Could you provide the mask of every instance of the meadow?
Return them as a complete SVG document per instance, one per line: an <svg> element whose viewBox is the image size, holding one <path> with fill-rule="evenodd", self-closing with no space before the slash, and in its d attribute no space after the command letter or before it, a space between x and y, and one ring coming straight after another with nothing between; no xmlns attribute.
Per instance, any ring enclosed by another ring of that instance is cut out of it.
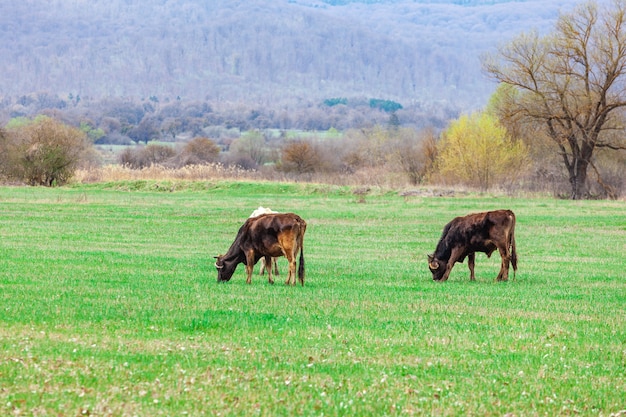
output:
<svg viewBox="0 0 626 417"><path fill-rule="evenodd" d="M405 197L376 189L358 197L348 188L321 185L222 181L172 182L120 181L58 188L0 187L0 415L29 416L171 416L178 415L253 416L383 416L422 415L445 416L625 416L626 410L626 207L625 201L577 201L470 194L456 197ZM306 286L285 287L286 262L279 259L280 277L273 286L256 274L247 286L242 265L229 283L217 284L213 256L226 252L243 220L259 205L300 214L309 224L305 238ZM508 207L517 214L516 236L519 260L516 280L496 284L499 256L476 255L476 282L470 282L466 264L457 264L447 283L432 282L425 255L433 252L444 225L456 215Z"/></svg>

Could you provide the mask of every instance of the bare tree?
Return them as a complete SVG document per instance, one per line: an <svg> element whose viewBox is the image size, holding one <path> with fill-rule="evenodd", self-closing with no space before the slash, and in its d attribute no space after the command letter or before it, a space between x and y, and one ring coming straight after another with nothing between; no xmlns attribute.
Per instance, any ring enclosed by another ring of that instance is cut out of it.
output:
<svg viewBox="0 0 626 417"><path fill-rule="evenodd" d="M483 64L485 71L498 81L514 87L519 94L512 94L508 116L532 124L541 123L546 134L556 145L561 159L568 172L572 199L584 198L588 194L587 173L589 166L598 172L594 164L594 153L597 149L626 150L626 142L623 135L614 135L615 131L624 129L623 111L626 106L626 0L616 0L611 8L600 8L594 1L578 6L572 13L560 15L554 32L542 38L535 33L521 35L510 43L500 48L497 55L484 57Z"/></svg>
<svg viewBox="0 0 626 417"><path fill-rule="evenodd" d="M407 176L411 185L417 185L421 183L432 168L437 155L437 145L435 133L433 129L425 129L419 132L406 128L397 130L396 148L394 152L397 163L401 169Z"/></svg>

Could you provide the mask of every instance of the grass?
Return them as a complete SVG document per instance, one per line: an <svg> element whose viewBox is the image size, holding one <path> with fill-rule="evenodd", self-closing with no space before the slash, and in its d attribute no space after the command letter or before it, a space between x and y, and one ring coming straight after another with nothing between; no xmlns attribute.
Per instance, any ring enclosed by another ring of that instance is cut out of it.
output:
<svg viewBox="0 0 626 417"><path fill-rule="evenodd" d="M352 195L348 189L313 185L242 182L198 182L164 186L150 181L130 181L53 189L0 187L0 415L94 415L101 416L162 415L360 415L514 416L552 415L624 415L626 384L626 209L625 202L524 199L488 196L453 198L400 197L393 193L377 192L364 197ZM217 285L212 256L227 250L243 220L259 205L300 214L309 224L305 238L306 286L293 288L284 286L286 263L279 260L282 280L273 286L257 275L248 287L241 265L230 283ZM458 214L508 207L517 213L516 239L520 259L517 280L495 284L500 259L477 255L477 283L470 282L466 264L457 264L448 283L433 283L424 258L433 251L445 223Z"/></svg>

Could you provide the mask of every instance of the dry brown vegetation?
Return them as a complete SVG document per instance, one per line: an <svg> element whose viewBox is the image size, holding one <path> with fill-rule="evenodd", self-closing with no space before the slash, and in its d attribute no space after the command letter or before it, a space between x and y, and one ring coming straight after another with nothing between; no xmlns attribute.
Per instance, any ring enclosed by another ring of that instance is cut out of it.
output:
<svg viewBox="0 0 626 417"><path fill-rule="evenodd" d="M255 171L244 170L235 166L225 166L219 163L211 163L213 164L193 165L189 165L177 168L171 168L160 165L153 165L137 169L129 166L117 165L108 165L100 167L90 167L79 169L76 171L73 181L80 183L111 182L120 181L145 180L166 180L170 181L175 180L198 181L221 179L252 179L258 177Z"/></svg>

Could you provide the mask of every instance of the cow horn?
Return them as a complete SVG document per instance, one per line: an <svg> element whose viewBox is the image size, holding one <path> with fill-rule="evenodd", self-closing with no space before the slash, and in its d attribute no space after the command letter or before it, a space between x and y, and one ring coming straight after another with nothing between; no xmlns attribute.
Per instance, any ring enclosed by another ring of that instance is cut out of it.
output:
<svg viewBox="0 0 626 417"><path fill-rule="evenodd" d="M216 261L215 266L218 270L219 269L223 268L224 265L218 265Z"/></svg>
<svg viewBox="0 0 626 417"><path fill-rule="evenodd" d="M434 270L437 270L439 267L439 263L436 261L432 262L429 262L429 267Z"/></svg>

